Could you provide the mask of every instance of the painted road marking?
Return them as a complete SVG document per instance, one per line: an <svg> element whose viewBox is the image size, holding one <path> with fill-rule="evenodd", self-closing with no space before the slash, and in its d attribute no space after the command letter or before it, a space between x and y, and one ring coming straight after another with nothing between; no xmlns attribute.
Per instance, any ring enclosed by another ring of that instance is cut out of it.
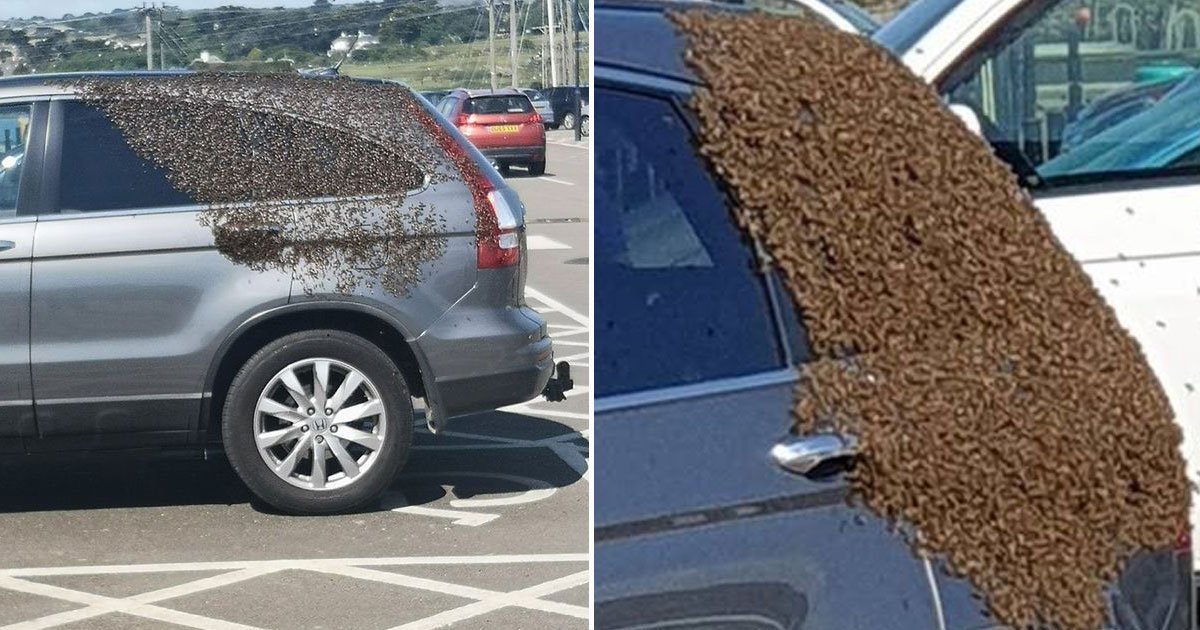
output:
<svg viewBox="0 0 1200 630"><path fill-rule="evenodd" d="M588 562L589 553L573 554L548 554L292 560L214 562L58 567L0 570L0 589L70 602L84 607L3 626L3 630L29 630L54 628L112 613L120 613L203 630L259 630L251 626L158 606L153 603L224 587L283 571L302 570L440 593L478 601L400 626L404 628L434 628L506 607L518 607L583 619L589 619L590 611L586 607L545 600L541 598L588 582L589 571L582 571L517 591L505 592L367 568L375 566L432 565L481 565L571 562ZM188 571L207 572L222 569L222 574L200 578L190 582L127 597L111 597L22 579L50 576L108 575Z"/></svg>
<svg viewBox="0 0 1200 630"><path fill-rule="evenodd" d="M488 523L500 517L500 514L472 512L434 508L421 506L406 505L402 507L392 508L392 512L423 516L452 519L452 524L473 527L477 527Z"/></svg>
<svg viewBox="0 0 1200 630"><path fill-rule="evenodd" d="M570 246L555 240L541 235L527 235L526 243L529 250L553 250L572 249Z"/></svg>
<svg viewBox="0 0 1200 630"><path fill-rule="evenodd" d="M512 605L519 605L528 597L539 598L588 583L590 571L581 572L508 594L508 597L491 600L483 600L432 616L422 620L399 626L391 630L433 630L488 613ZM584 607L575 607L582 609L583 614L580 618L587 619L590 613Z"/></svg>
<svg viewBox="0 0 1200 630"><path fill-rule="evenodd" d="M561 313L584 327L590 326L590 320L588 316L582 314L541 292L534 288L527 286L525 290L526 296L534 298L546 306L548 308L542 309L535 309L541 311Z"/></svg>
<svg viewBox="0 0 1200 630"><path fill-rule="evenodd" d="M541 176L536 179L557 184L571 186L575 186L575 183L547 176Z"/></svg>

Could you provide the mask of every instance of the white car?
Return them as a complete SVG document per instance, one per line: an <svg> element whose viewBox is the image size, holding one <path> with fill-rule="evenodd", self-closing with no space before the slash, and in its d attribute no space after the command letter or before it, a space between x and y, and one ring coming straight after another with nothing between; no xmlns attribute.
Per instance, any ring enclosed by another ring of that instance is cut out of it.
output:
<svg viewBox="0 0 1200 630"><path fill-rule="evenodd" d="M843 0L790 0L795 4L816 13L840 30L869 36L879 28L879 23L867 12L856 4Z"/></svg>
<svg viewBox="0 0 1200 630"><path fill-rule="evenodd" d="M1156 4L1148 0L1098 0L1086 8L1076 0L918 0L872 35L874 40L893 52L918 75L935 85L953 109L989 141L998 155L1012 166L1063 244L1078 259L1125 326L1136 337L1161 382L1184 432L1184 452L1192 481L1200 479L1200 286L1200 128L1200 100L1185 85L1127 111L1121 110L1122 94L1133 94L1162 67L1199 54L1200 14L1193 10ZM1063 129L1085 116L1109 115L1102 132L1063 152ZM1200 524L1200 502L1193 502L1192 525ZM1086 107L1108 94L1104 108Z"/></svg>

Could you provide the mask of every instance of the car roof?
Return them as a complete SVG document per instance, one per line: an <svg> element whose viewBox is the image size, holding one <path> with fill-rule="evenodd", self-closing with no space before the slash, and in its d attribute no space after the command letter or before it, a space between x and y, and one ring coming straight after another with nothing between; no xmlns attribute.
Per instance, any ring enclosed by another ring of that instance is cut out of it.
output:
<svg viewBox="0 0 1200 630"><path fill-rule="evenodd" d="M100 78L125 79L148 78L169 78L202 74L191 70L183 70L127 71L92 71L34 74L0 77L0 94L6 97L57 94L70 94L71 90L66 85L73 81ZM382 79L346 77L364 83L407 85L401 82ZM300 76L318 80L338 77L306 75L301 73ZM220 74L237 75L254 75L246 72L229 72Z"/></svg>
<svg viewBox="0 0 1200 630"><path fill-rule="evenodd" d="M456 91L464 93L467 97L494 96L525 96L525 94L514 88L509 87L507 88L498 88L494 90L490 89L470 89L460 88Z"/></svg>
<svg viewBox="0 0 1200 630"><path fill-rule="evenodd" d="M71 90L64 85L70 82L93 78L171 77L191 74L191 71L93 71L18 75L0 77L0 94L6 97L15 96L28 96L54 94L70 94Z"/></svg>

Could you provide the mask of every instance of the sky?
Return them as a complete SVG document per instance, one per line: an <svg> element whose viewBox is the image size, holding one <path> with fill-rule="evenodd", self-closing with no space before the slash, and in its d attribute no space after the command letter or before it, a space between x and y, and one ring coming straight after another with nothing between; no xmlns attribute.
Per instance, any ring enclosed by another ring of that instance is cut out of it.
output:
<svg viewBox="0 0 1200 630"><path fill-rule="evenodd" d="M143 0L0 0L0 19L40 16L53 19L68 13L78 15L88 12L108 12L114 9L128 9L140 7L144 4ZM252 7L273 7L278 6L293 7L310 6L313 0L168 0L168 4L184 9L209 8L230 5ZM353 4L353 0L335 0L334 4ZM155 0L155 4L161 4L163 0Z"/></svg>

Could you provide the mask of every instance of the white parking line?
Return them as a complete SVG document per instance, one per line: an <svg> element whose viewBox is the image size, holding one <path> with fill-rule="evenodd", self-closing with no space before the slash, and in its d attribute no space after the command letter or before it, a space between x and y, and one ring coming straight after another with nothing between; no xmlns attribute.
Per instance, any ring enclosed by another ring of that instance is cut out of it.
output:
<svg viewBox="0 0 1200 630"><path fill-rule="evenodd" d="M526 244L528 250L553 250L572 249L570 246L550 238L540 235L532 235L527 235Z"/></svg>
<svg viewBox="0 0 1200 630"><path fill-rule="evenodd" d="M281 560L188 562L127 565L104 565L0 569L0 576L21 578L33 577L96 575L123 575L144 573L193 572L228 571L252 568L270 568L274 570L305 569L318 564L329 564L355 566L424 565L515 564L530 562L542 563L583 562L589 561L589 553L562 553L558 554L505 554L474 556L416 556Z"/></svg>
<svg viewBox="0 0 1200 630"><path fill-rule="evenodd" d="M507 607L518 607L584 619L590 616L589 608L540 599L546 595L587 583L589 571L582 571L517 591L505 592L366 568L372 566L443 564L474 564L485 565L548 562L588 562L588 554L547 554L295 560L181 563L7 569L0 571L0 589L81 604L81 608L2 626L3 630L37 630L53 628L113 613L120 613L203 630L259 630L251 626L154 605L159 602L223 587L282 571L302 570L435 592L478 601L472 604L443 612L401 627L437 628L453 622ZM182 571L211 571L215 569L228 571L219 575L200 578L186 583L126 597L111 597L59 586L28 581L30 577L76 575L109 575Z"/></svg>
<svg viewBox="0 0 1200 630"><path fill-rule="evenodd" d="M571 186L575 186L575 183L547 176L541 176L536 179L557 184Z"/></svg>
<svg viewBox="0 0 1200 630"><path fill-rule="evenodd" d="M541 584L509 594L503 598L481 601L444 612L421 620L399 626L391 630L432 630L495 611L513 605L518 605L527 597L541 597L586 584L589 578L589 570L578 573ZM579 618L587 619L590 613L585 607L574 607L580 609Z"/></svg>

